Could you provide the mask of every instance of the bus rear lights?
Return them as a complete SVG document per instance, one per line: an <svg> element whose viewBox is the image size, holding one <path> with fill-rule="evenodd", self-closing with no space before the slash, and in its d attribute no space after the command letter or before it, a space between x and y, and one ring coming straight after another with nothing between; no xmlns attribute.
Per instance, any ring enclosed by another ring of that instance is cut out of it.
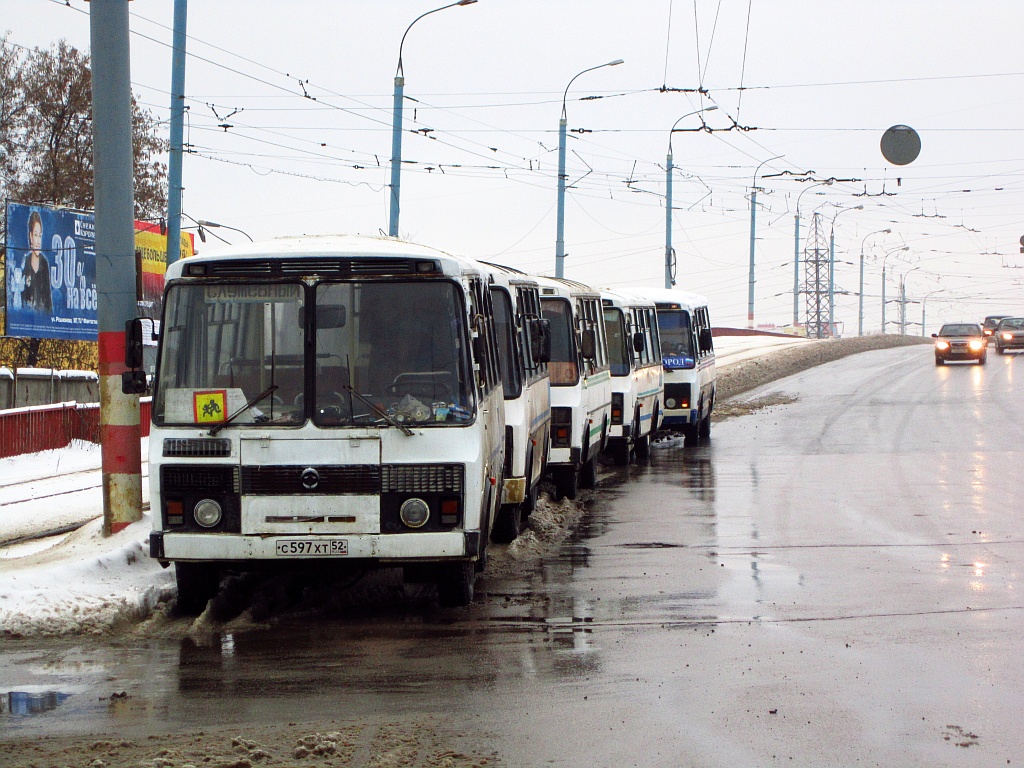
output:
<svg viewBox="0 0 1024 768"><path fill-rule="evenodd" d="M613 393L611 401L611 423L614 424L619 425L623 423L623 395L620 393Z"/></svg>
<svg viewBox="0 0 1024 768"><path fill-rule="evenodd" d="M217 501L210 499L203 499L196 504L193 510L193 515L197 523L201 526L207 528L212 528L219 524L222 519L222 510L221 506Z"/></svg>
<svg viewBox="0 0 1024 768"><path fill-rule="evenodd" d="M400 508L399 513L401 521L409 528L417 529L423 527L429 519L430 513L429 507L426 502L419 498L414 497L403 502Z"/></svg>

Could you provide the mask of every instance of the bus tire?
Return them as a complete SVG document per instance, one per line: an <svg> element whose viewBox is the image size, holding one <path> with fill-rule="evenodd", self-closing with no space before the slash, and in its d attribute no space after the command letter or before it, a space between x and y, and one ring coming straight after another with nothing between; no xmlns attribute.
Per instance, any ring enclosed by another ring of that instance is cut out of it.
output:
<svg viewBox="0 0 1024 768"><path fill-rule="evenodd" d="M511 543L520 535L522 514L520 504L504 504L500 508L493 528L491 538L498 543Z"/></svg>
<svg viewBox="0 0 1024 768"><path fill-rule="evenodd" d="M576 499L578 491L578 474L575 468L571 466L561 466L555 468L553 472L556 494L556 501L560 501L565 498L572 500Z"/></svg>
<svg viewBox="0 0 1024 768"><path fill-rule="evenodd" d="M619 466L625 466L629 464L630 450L630 445L625 437L620 440L610 443L608 450L612 457L614 463Z"/></svg>
<svg viewBox="0 0 1024 768"><path fill-rule="evenodd" d="M700 420L698 427L698 436L702 442L710 440L711 432L711 415L710 410L704 418Z"/></svg>
<svg viewBox="0 0 1024 768"><path fill-rule="evenodd" d="M472 561L465 560L452 563L446 563L439 566L440 571L436 582L439 604L444 607L460 607L469 605L473 600L476 569Z"/></svg>
<svg viewBox="0 0 1024 768"><path fill-rule="evenodd" d="M178 593L175 605L175 613L184 616L197 616L202 613L211 599L215 597L219 590L220 580L220 568L214 563L175 562L175 575Z"/></svg>
<svg viewBox="0 0 1024 768"><path fill-rule="evenodd" d="M591 489L596 486L597 478L597 455L595 454L586 461L580 469L579 478L579 486L586 489ZM628 462L628 446L627 448L627 464Z"/></svg>
<svg viewBox="0 0 1024 768"><path fill-rule="evenodd" d="M648 434L638 437L634 445L634 450L636 458L641 461L645 461L650 458L650 447L651 433L649 432Z"/></svg>

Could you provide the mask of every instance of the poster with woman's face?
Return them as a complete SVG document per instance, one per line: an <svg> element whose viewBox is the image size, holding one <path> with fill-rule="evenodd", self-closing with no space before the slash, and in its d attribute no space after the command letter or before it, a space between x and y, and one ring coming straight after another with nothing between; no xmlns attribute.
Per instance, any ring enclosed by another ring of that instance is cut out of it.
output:
<svg viewBox="0 0 1024 768"><path fill-rule="evenodd" d="M6 335L38 338L96 340L98 330L94 223L93 214L10 203L7 207L7 247L5 257Z"/></svg>

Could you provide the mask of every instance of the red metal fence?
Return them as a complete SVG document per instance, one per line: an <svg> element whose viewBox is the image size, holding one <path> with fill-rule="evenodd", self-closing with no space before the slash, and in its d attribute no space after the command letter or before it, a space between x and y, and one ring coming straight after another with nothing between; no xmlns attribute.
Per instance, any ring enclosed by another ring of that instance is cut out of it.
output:
<svg viewBox="0 0 1024 768"><path fill-rule="evenodd" d="M0 458L39 451L66 447L73 440L77 439L96 443L100 443L99 414L99 403L84 404L71 402L48 406L39 406L0 412ZM151 401L149 397L141 399L140 405L141 437L149 436Z"/></svg>

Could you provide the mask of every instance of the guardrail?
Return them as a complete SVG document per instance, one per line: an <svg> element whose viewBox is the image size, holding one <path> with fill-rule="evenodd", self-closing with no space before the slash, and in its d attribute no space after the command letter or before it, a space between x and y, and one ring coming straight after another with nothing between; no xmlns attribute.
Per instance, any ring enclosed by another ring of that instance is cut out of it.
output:
<svg viewBox="0 0 1024 768"><path fill-rule="evenodd" d="M69 402L53 405L37 406L0 411L0 458L65 447L76 439L96 443L100 443L100 423L99 404ZM151 397L140 398L140 430L142 438L149 435L151 407Z"/></svg>

